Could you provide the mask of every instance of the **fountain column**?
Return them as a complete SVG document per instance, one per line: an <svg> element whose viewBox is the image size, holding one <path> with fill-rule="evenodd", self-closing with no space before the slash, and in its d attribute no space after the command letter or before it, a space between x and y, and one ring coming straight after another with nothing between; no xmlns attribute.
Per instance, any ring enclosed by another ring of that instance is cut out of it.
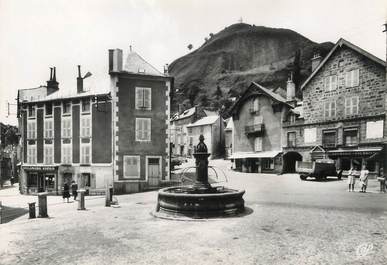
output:
<svg viewBox="0 0 387 265"><path fill-rule="evenodd" d="M193 186L194 189L199 191L204 192L211 190L211 187L208 181L208 157L211 155L208 153L208 149L204 141L204 136L200 135L199 139L200 143L196 146L195 151L193 155L196 161L195 160L196 166L196 180Z"/></svg>

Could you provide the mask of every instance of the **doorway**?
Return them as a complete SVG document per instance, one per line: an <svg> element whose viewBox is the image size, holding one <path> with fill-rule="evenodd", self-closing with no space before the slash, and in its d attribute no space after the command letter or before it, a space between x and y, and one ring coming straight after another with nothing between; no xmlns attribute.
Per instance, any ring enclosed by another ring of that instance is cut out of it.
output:
<svg viewBox="0 0 387 265"><path fill-rule="evenodd" d="M149 156L147 162L148 181L149 185L153 187L157 187L159 184L160 177L161 173L160 166L160 159L159 157L155 158L149 158Z"/></svg>
<svg viewBox="0 0 387 265"><path fill-rule="evenodd" d="M302 161L302 155L297 152L287 152L283 157L283 168L282 173L295 173L296 171L296 161Z"/></svg>

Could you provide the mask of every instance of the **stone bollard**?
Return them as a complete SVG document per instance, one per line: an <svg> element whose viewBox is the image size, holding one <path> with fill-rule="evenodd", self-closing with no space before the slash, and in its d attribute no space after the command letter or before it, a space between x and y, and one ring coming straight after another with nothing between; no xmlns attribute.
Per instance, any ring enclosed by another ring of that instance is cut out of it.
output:
<svg viewBox="0 0 387 265"><path fill-rule="evenodd" d="M79 193L78 206L78 210L86 210L85 205L85 194L86 190L85 189L81 189L77 191Z"/></svg>
<svg viewBox="0 0 387 265"><path fill-rule="evenodd" d="M110 194L110 190L109 186L106 187L105 196L105 207L110 207L111 205Z"/></svg>
<svg viewBox="0 0 387 265"><path fill-rule="evenodd" d="M45 192L41 192L43 193L38 193L39 210L39 214L38 217L41 218L46 218L48 217L47 208L47 193Z"/></svg>
<svg viewBox="0 0 387 265"><path fill-rule="evenodd" d="M33 219L36 218L36 202L31 202L33 203L28 203L29 207L29 219Z"/></svg>

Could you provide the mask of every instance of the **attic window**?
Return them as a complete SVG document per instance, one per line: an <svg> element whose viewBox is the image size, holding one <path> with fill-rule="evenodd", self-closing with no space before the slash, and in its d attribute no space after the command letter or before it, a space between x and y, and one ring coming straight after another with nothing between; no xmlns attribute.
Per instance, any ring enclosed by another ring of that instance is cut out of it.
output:
<svg viewBox="0 0 387 265"><path fill-rule="evenodd" d="M139 68L138 71L138 73L145 73L145 69L141 68Z"/></svg>
<svg viewBox="0 0 387 265"><path fill-rule="evenodd" d="M183 113L183 115L186 115L188 112L188 110L185 110Z"/></svg>

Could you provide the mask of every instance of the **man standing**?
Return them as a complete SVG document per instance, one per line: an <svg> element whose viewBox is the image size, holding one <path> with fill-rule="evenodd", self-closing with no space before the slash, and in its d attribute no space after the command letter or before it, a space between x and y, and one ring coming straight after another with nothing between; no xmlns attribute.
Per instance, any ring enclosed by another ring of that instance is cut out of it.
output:
<svg viewBox="0 0 387 265"><path fill-rule="evenodd" d="M72 192L73 198L74 196L74 201L75 201L77 197L77 193L78 187L77 183L73 180L71 186Z"/></svg>

